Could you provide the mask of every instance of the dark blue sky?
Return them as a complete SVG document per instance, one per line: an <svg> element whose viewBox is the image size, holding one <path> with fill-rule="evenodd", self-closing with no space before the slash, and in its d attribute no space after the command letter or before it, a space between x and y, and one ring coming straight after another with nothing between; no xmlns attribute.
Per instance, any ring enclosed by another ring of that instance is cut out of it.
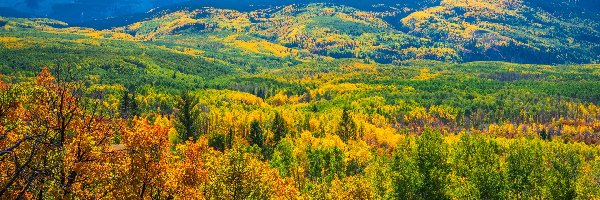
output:
<svg viewBox="0 0 600 200"><path fill-rule="evenodd" d="M148 11L153 8L186 1L187 0L0 0L0 16L8 16L16 14L27 15L38 17L46 17L59 19L69 22L86 21L94 19L100 19L108 17L113 17Z"/></svg>

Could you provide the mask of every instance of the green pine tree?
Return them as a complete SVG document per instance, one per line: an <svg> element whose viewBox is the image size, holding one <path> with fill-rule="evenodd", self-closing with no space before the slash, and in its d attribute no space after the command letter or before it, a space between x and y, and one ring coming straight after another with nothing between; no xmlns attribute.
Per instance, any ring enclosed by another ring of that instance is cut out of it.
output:
<svg viewBox="0 0 600 200"><path fill-rule="evenodd" d="M259 121L257 120L253 120L251 123L250 127L250 131L249 138L250 145L256 145L261 148L265 147L264 146L264 142L265 140L263 131Z"/></svg>
<svg viewBox="0 0 600 200"><path fill-rule="evenodd" d="M274 144L276 144L283 138L285 138L288 132L288 130L282 117L278 112L276 112L272 124L271 128L274 135Z"/></svg>
<svg viewBox="0 0 600 200"><path fill-rule="evenodd" d="M119 105L119 113L120 111L121 118L125 119L129 118L130 106L131 102L130 104L129 92L127 91L125 91L122 97L121 101Z"/></svg>
<svg viewBox="0 0 600 200"><path fill-rule="evenodd" d="M350 114L348 109L344 108L342 115L341 121L339 122L338 129L338 136L345 142L356 137L356 125Z"/></svg>
<svg viewBox="0 0 600 200"><path fill-rule="evenodd" d="M199 113L195 106L198 104L198 99L193 95L187 92L182 92L176 105L177 111L175 115L176 120L175 122L175 126L178 132L180 139L183 141L190 139L195 141L198 137L198 123Z"/></svg>

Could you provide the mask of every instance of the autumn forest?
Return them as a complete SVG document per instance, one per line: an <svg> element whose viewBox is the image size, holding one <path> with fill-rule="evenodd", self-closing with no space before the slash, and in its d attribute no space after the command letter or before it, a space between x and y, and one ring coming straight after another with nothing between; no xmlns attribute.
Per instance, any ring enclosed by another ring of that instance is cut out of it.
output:
<svg viewBox="0 0 600 200"><path fill-rule="evenodd" d="M595 1L437 0L396 2L383 0L379 3L291 1L278 2L250 0L248 5L235 6L228 0L212 4L184 0L137 13L115 10L105 13L98 10L88 21L43 10L62 8L58 3L52 7L42 0L35 8L18 2L0 10L0 199L350 199L600 199L600 64L600 12ZM88 1L74 1L72 9L86 8ZM117 9L119 5L107 3L105 7Z"/></svg>

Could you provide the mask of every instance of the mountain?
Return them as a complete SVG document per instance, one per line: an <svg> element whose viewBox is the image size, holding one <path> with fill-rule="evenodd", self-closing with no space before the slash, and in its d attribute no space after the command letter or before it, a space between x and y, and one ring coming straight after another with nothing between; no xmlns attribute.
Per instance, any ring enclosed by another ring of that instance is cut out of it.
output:
<svg viewBox="0 0 600 200"><path fill-rule="evenodd" d="M595 1L584 1L560 2L556 1L534 2L514 0L433 0L429 1L382 1L378 4L350 1L331 1L334 3L310 3L313 1L251 1L234 5L226 1L188 1L170 4L142 13L84 23L76 23L80 26L105 27L103 32L129 37L134 42L172 46L179 46L218 55L246 53L259 57L267 55L271 59L291 59L296 61L319 58L357 58L380 63L396 63L412 59L457 62L484 61L504 61L520 63L554 64L573 63L597 63L600 59L600 17ZM245 61L223 56L230 63L244 63ZM3 26L2 34L11 33L9 24ZM4 24L18 19L12 18L3 18Z"/></svg>
<svg viewBox="0 0 600 200"><path fill-rule="evenodd" d="M245 12L234 10L210 8L172 10L165 10L155 13L153 17L116 30L123 30L141 40L173 41L181 37L207 36L216 33L215 37L242 35L246 37L262 39L275 44L333 58L364 58L383 63L412 59L427 59L457 62L463 62L483 60L496 60L523 63L590 63L599 61L600 27L597 13L585 14L588 10L578 7L565 9L584 13L577 17L565 18L566 11L549 13L546 5L528 4L518 1L504 1L466 0L423 3L428 6L418 10L402 9L382 5L373 7L367 11L336 4L306 4L273 7Z"/></svg>

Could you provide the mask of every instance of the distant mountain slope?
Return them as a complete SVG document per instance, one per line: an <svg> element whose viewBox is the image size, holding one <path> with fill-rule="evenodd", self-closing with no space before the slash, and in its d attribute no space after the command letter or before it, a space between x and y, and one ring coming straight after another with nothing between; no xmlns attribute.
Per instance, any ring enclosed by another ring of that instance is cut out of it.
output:
<svg viewBox="0 0 600 200"><path fill-rule="evenodd" d="M598 22L577 18L569 18L557 17L537 7L530 7L521 1L513 0L476 0L444 0L440 6L432 7L412 13L407 17L401 20L404 30L410 34L438 41L446 41L457 46L464 60L502 60L514 62L533 62L537 61L554 63L567 61L576 62L589 62L598 59L598 45L600 38Z"/></svg>
<svg viewBox="0 0 600 200"><path fill-rule="evenodd" d="M425 59L460 62L484 60L496 60L523 63L592 63L600 61L600 27L597 14L574 3L565 9L571 11L548 12L548 7L555 4L534 4L516 0L444 0L425 2L415 5L421 9L415 10L405 7L399 8L382 5L366 10L332 4L314 4L281 6L247 12L213 8L185 9L173 11L165 10L154 14L154 18L143 20L115 30L130 33L140 40L151 41L173 42L179 37L204 37L211 36L223 39L232 35L255 38L300 51L305 51L318 55L336 58L363 58L385 63L414 59ZM567 15L577 15L573 17L564 17Z"/></svg>
<svg viewBox="0 0 600 200"><path fill-rule="evenodd" d="M247 0L234 5L227 1L191 1L158 8L145 13L96 22L106 25L122 25L105 31L125 36L130 35L133 40L169 46L184 46L188 48L223 55L239 55L258 58L266 56L273 62L281 59L302 60L306 59L357 58L383 63L392 63L415 59L423 59L456 62L483 61L489 60L528 63L558 64L563 63L596 63L600 61L600 16L596 1L586 0L561 1L555 0L544 1L502 0L475 0L379 1L375 2L329 1L335 3L309 3L314 1L293 1ZM247 63L240 58L234 62L230 56L221 56L235 63ZM216 7L203 7L210 4Z"/></svg>

